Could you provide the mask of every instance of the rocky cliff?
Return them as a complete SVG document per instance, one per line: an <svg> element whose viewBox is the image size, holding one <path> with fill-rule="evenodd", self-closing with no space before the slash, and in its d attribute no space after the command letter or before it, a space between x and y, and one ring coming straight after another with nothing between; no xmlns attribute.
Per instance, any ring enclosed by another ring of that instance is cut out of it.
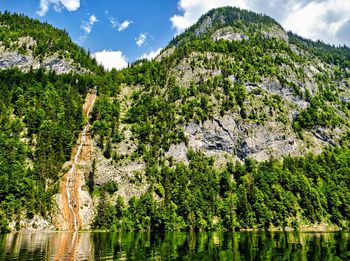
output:
<svg viewBox="0 0 350 261"><path fill-rule="evenodd" d="M50 55L42 57L35 57L31 49L36 47L36 42L33 38L26 36L28 37L20 37L16 43L21 47L21 54L17 49L12 50L12 49L6 47L0 43L0 69L4 69L17 68L24 71L35 70L41 68L45 69L48 71L54 71L59 74L64 74L72 72L75 73L84 73L89 72L78 64L73 61L57 57L60 55Z"/></svg>
<svg viewBox="0 0 350 261"><path fill-rule="evenodd" d="M334 148L341 148L349 132L350 106L350 84L348 62L345 57L349 50L312 42L286 32L278 23L269 17L234 8L219 8L211 11L201 17L198 22L173 40L154 61L142 60L119 72L104 73L102 78L92 80L99 83L96 101L90 113L85 114L84 128L70 159L57 174L62 176L50 185L61 184L52 212L45 221L37 215L19 224L23 228L51 229L53 222L58 229L68 230L98 228L129 229L213 229L224 226L228 229L258 227L277 228L326 222L335 210L328 208L328 193L323 198L314 192L323 184L318 178L290 174L289 167L279 162L286 158L314 157ZM5 45L0 48L0 69L16 67L26 72L42 68L64 74L71 72L81 75L90 71L61 51L38 56L34 51L38 45L33 37L18 38L14 45L22 47L17 50ZM276 179L271 192L263 192L269 186L255 187L254 178L259 186L261 181L256 166L266 167L265 162L278 169L282 165L287 174ZM315 215L310 209L309 201L303 199L318 198L318 205L327 205ZM289 207L277 210L268 195ZM314 182L307 186L308 192L296 190L303 183ZM339 196L339 206L347 203ZM338 225L348 222L338 219ZM264 222L260 216L269 215Z"/></svg>

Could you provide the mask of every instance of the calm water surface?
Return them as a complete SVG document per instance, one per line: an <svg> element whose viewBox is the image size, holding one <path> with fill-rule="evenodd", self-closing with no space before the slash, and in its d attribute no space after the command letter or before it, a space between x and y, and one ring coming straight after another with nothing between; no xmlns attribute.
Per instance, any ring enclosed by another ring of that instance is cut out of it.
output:
<svg viewBox="0 0 350 261"><path fill-rule="evenodd" d="M253 232L241 233L150 233L72 233L16 234L0 235L0 260L350 260L350 232L331 233L257 233Z"/></svg>

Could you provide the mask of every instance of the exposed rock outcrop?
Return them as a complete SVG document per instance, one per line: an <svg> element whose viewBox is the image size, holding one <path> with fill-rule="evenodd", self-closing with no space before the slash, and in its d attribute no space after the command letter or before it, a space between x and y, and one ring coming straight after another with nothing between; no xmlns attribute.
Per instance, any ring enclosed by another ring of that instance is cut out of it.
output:
<svg viewBox="0 0 350 261"><path fill-rule="evenodd" d="M12 221L9 225L10 230L13 231L19 230L23 232L34 232L45 231L54 230L55 228L49 221L38 215L34 215L34 217L30 219L29 218L25 218L20 220L20 221L18 225L15 221Z"/></svg>
<svg viewBox="0 0 350 261"><path fill-rule="evenodd" d="M116 183L119 189L112 195L112 201L117 198L118 195L122 196L127 203L132 196L139 197L147 191L148 185L146 177L144 175L145 168L145 164L141 160L137 161L121 160L116 164L112 159L106 159L103 155L101 150L95 145L93 157L96 161L96 168L94 180L96 185L102 185L108 182L112 181Z"/></svg>
<svg viewBox="0 0 350 261"><path fill-rule="evenodd" d="M50 70L54 71L58 74L64 74L72 72L80 73L86 73L87 71L86 69L82 68L78 65L73 63L73 61L69 61L65 59L59 57L56 55L43 58L45 59L34 57L30 49L27 49L26 53L22 54L15 50L6 49L0 44L0 70L4 69L17 68L24 71L28 71L31 69L35 69L44 68L50 71ZM29 39L25 40L22 39L21 42L23 45L30 46L35 45L34 41Z"/></svg>
<svg viewBox="0 0 350 261"><path fill-rule="evenodd" d="M274 38L279 39L283 41L288 42L288 36L286 32L282 27L275 25L271 25L271 26L264 28L264 30L262 32L265 37L271 39L269 38Z"/></svg>
<svg viewBox="0 0 350 261"><path fill-rule="evenodd" d="M237 32L231 27L226 27L218 30L212 35L212 39L215 41L224 40L235 41L239 41L245 39L245 40L249 40L249 38L246 34Z"/></svg>
<svg viewBox="0 0 350 261"><path fill-rule="evenodd" d="M272 122L262 125L244 121L233 115L228 114L221 117L217 117L212 120L205 121L203 124L190 123L185 128L185 134L188 139L188 145L182 144L173 144L165 155L186 163L187 159L186 154L189 148L203 152L209 156L213 156L221 158L225 155L238 160L244 160L249 157L260 161L269 159L270 157L278 158L289 155L294 156L298 156L308 152L320 153L323 147L334 142L331 138L319 130L314 133L306 133L304 139L308 140L309 147L306 146L305 140L300 140L291 129L289 129L283 124L279 122Z"/></svg>

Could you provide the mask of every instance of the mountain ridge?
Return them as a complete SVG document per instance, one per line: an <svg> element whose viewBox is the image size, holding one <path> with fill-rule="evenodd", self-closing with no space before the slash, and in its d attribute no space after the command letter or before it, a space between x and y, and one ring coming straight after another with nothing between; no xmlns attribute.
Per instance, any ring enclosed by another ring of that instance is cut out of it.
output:
<svg viewBox="0 0 350 261"><path fill-rule="evenodd" d="M63 100L65 96L59 89L74 91L64 108L72 107L69 103L75 99L76 126L70 130L76 139L84 120L79 109L88 90L97 86L99 96L91 113L91 131L92 153L83 174L86 181L81 188L93 198L93 213L81 218L94 221L84 227L124 230L162 230L307 229L317 229L319 223L326 229L348 228L350 219L349 180L346 174L350 167L345 159L350 155L349 148L350 90L348 65L349 51L346 47L337 48L320 43L309 42L285 31L271 18L235 8L219 8L208 12L183 34L176 37L154 61L141 60L120 71L74 74L53 75L38 71L21 72L15 82L22 83L21 88L13 89L6 79L7 70L1 71L3 86L2 100L9 106L7 114L2 115L4 121L8 120L17 129L12 117L25 126L32 126L27 133L22 127L17 130L16 143L32 151L37 150L36 139L46 133L45 140L59 141L62 132L59 123L55 123L55 106L49 101L47 106L33 100L24 107L21 96L37 92L37 98L56 96ZM62 163L69 160L74 141L71 136L70 143L54 172L48 175L52 159L36 152L34 159L46 159L34 168L28 168L25 177L34 180L40 172L42 182L51 180L50 187L54 190L45 194L46 198L52 198L66 168ZM0 190L0 215L11 221L11 227L21 226L21 217L32 205L23 205L23 209L11 211L13 201L8 195L22 200L27 197L14 192L20 190L15 183L14 189ZM20 109L30 110L31 105L42 109L31 121L28 116L23 118ZM24 79L38 78L38 83L46 93L42 96L40 88L29 89ZM41 213L48 221L53 218L48 205ZM5 156L0 154L6 166L17 166ZM63 155L63 150L50 145L44 151L56 151ZM22 166L27 154L23 153L16 164ZM40 212L37 207L32 207L31 216ZM7 170L12 175L17 175L14 167ZM58 115L65 115L71 121L62 108ZM29 141L22 145L21 138ZM9 138L4 136L1 145ZM7 171L0 178L5 180ZM52 122L56 127L50 130ZM23 229L28 228L22 221Z"/></svg>

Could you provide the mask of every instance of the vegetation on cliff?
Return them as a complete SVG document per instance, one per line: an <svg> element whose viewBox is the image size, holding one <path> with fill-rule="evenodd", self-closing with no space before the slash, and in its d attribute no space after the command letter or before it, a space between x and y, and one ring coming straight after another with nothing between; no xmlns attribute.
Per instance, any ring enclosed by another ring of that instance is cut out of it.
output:
<svg viewBox="0 0 350 261"><path fill-rule="evenodd" d="M93 227L123 230L210 230L298 228L320 223L335 224L341 228L349 228L349 165L347 161L349 150L346 134L335 144L331 142L320 155L307 154L301 157L292 157L287 154L281 159L275 159L259 162L249 157L243 158L244 162L229 160L224 167L218 168L215 163L216 159L191 148L187 152L187 163L165 155L172 144L189 143L183 127L192 122L202 124L218 115L235 114L244 122L263 125L271 121L279 121L292 129L302 142L306 133L322 128L349 130L349 103L340 97L349 94L346 63L348 48L338 48L308 41L290 34L283 37L283 29L270 18L232 8L222 8L210 12L201 18L198 23L173 40L167 50L173 48L173 52L156 61L140 61L119 74L126 86L135 86L131 99L131 105L121 120L124 125L130 126L138 148L130 155L128 159L142 158L146 163L145 174L150 185L149 191L140 198L133 198L126 204L121 197L112 204L107 193L103 195ZM229 25L250 38L233 41L212 39L212 32ZM299 107L292 104L281 94L270 93L258 87L266 85L267 79L273 79L293 96L293 101L304 102L307 106ZM195 72L199 67L204 73L195 75L186 83L183 79L184 70ZM307 71L311 63L320 70L312 76L312 86L305 87L310 78ZM262 110L256 105L263 94ZM345 58L333 60L329 58L336 54ZM117 164L120 158L111 156L111 161ZM109 156L117 153L109 145ZM181 69L184 60L189 68ZM292 118L289 113L293 110L297 111ZM112 144L118 144L119 137ZM216 70L222 73L213 75ZM269 34L264 33L272 27Z"/></svg>
<svg viewBox="0 0 350 261"><path fill-rule="evenodd" d="M93 227L120 230L213 230L295 228L321 223L334 224L341 228L350 228L350 152L348 135L350 112L350 92L348 63L349 51L347 47L336 47L309 41L287 33L271 18L234 8L221 8L209 12L183 34L175 38L156 61L136 61L130 68L119 71L104 72L84 51L71 42L66 33L20 15L2 14L0 20L5 33L10 33L9 41L0 39L9 48L19 48L13 43L26 32L38 42L33 53L39 55L52 52L64 55L67 48L70 58L87 68L91 73L80 75L71 74L59 75L41 70L22 72L15 69L0 71L0 184L4 184L0 189L0 231L5 231L8 220L21 219L24 212L29 218L37 213L45 216L50 212L52 196L57 189L57 183L63 163L69 159L71 151L84 120L82 114L82 101L88 89L97 87L99 96L92 112L92 137L111 166L140 160L145 164L144 176L149 190L139 198L133 197L127 202L120 196L114 201L119 185L110 180L98 185L94 180L98 165L92 158L92 171L88 176L88 189L91 194L99 197L100 201ZM285 126L284 136L292 136L302 147L298 157L291 157L287 152L278 158L272 156L269 160L258 161L249 156L249 151L238 155L238 149L244 148L244 141L240 141L239 148L225 154L225 164L218 164L219 159L191 146L186 128L191 123L202 125L225 115L229 115L246 127L249 136L251 126L264 126L271 122ZM167 153L173 144L183 144L186 148L186 160L180 161ZM237 40L214 39L213 34L225 27ZM119 155L116 147L126 140L132 149L130 153ZM311 153L314 145L310 136L319 142L323 152L316 155Z"/></svg>

